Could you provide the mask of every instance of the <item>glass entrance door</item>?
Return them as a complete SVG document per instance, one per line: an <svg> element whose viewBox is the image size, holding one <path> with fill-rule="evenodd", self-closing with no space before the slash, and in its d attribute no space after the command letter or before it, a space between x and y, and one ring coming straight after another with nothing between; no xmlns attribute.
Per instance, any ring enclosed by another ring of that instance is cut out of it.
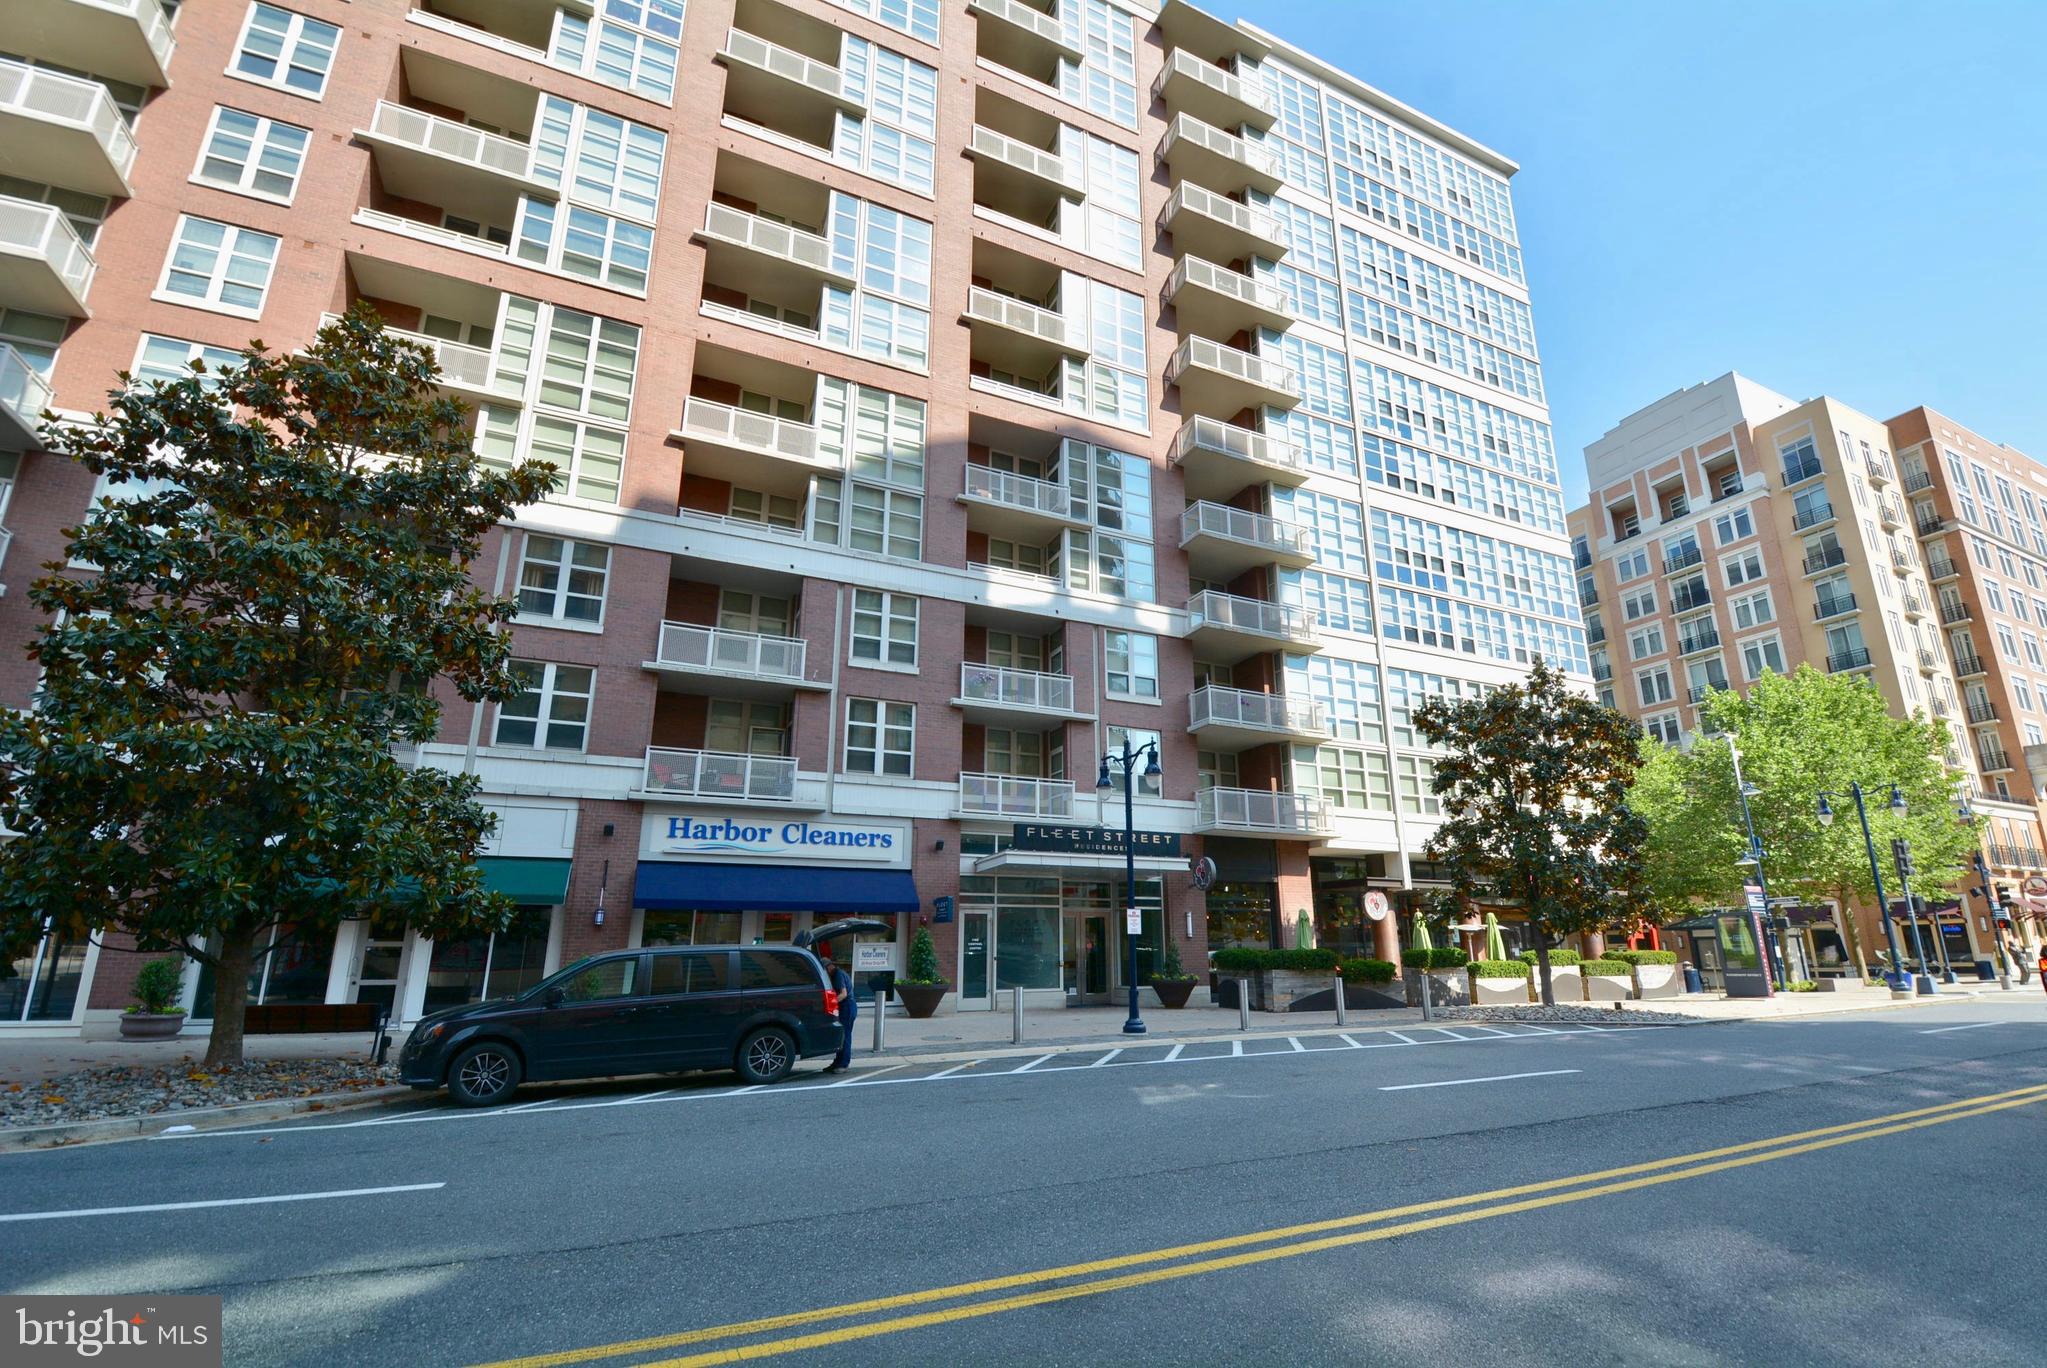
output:
<svg viewBox="0 0 2047 1368"><path fill-rule="evenodd" d="M992 1009L989 977L990 914L984 912L962 911L960 917L961 952L960 995L962 1009Z"/></svg>
<svg viewBox="0 0 2047 1368"><path fill-rule="evenodd" d="M400 971L405 944L402 922L394 925L378 920L365 927L365 938L354 981L353 1002L382 1004L394 1018Z"/></svg>
<svg viewBox="0 0 2047 1368"><path fill-rule="evenodd" d="M1074 914L1066 918L1063 964L1066 996L1069 1005L1095 1005L1108 1003L1111 990L1108 918L1101 914Z"/></svg>

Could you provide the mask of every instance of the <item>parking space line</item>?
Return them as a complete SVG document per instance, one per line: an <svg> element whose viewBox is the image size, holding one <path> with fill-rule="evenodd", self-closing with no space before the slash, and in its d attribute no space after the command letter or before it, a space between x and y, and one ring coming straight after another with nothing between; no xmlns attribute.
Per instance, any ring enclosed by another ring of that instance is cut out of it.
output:
<svg viewBox="0 0 2047 1368"><path fill-rule="evenodd" d="M1494 1076L1381 1086L1379 1091L1398 1091L1424 1089L1499 1081L1503 1081L1581 1073L1576 1069L1563 1069Z"/></svg>
<svg viewBox="0 0 2047 1368"><path fill-rule="evenodd" d="M2004 1024L1999 1022L1978 1022L1919 1031L1920 1034L1939 1034Z"/></svg>
<svg viewBox="0 0 2047 1368"><path fill-rule="evenodd" d="M1305 1052L1305 1047L1297 1037L1287 1037L1288 1041L1294 1052Z"/></svg>
<svg viewBox="0 0 2047 1368"><path fill-rule="evenodd" d="M1034 1059L1018 1068L1008 1071L1012 1074L1019 1074L1029 1072L1055 1056L1049 1053Z"/></svg>
<svg viewBox="0 0 2047 1368"><path fill-rule="evenodd" d="M1240 1039L1235 1039L1231 1041L1231 1057L1242 1057L1244 1052L1243 1049L1243 1041Z"/></svg>
<svg viewBox="0 0 2047 1368"><path fill-rule="evenodd" d="M1405 1044L1414 1045L1420 1043L1398 1031L1389 1030L1385 1033L1391 1035Z"/></svg>
<svg viewBox="0 0 2047 1368"><path fill-rule="evenodd" d="M1181 1042L1175 1044L1161 1062L1171 1062L1179 1058L1185 1047L1186 1042Z"/></svg>
<svg viewBox="0 0 2047 1368"><path fill-rule="evenodd" d="M903 1062L877 1069L863 1070L860 1075L825 1086L833 1088L841 1088L874 1081L879 1075L893 1072L910 1067L910 1062Z"/></svg>
<svg viewBox="0 0 2047 1368"><path fill-rule="evenodd" d="M437 1190L446 1186L445 1181L384 1187L313 1192L110 1207L26 1212L0 1214L0 1221L9 1223L212 1208L298 1202Z"/></svg>
<svg viewBox="0 0 2047 1368"><path fill-rule="evenodd" d="M1107 1064L1123 1052L1123 1048L1119 1047L1109 1051L1099 1059L1088 1065L1089 1068L1097 1068Z"/></svg>
<svg viewBox="0 0 2047 1368"><path fill-rule="evenodd" d="M1343 1040L1350 1048L1355 1049L1365 1048L1358 1041L1348 1034L1339 1034L1339 1039Z"/></svg>
<svg viewBox="0 0 2047 1368"><path fill-rule="evenodd" d="M923 1081L933 1081L953 1075L977 1065L984 1061L974 1060L956 1065L925 1077Z"/></svg>

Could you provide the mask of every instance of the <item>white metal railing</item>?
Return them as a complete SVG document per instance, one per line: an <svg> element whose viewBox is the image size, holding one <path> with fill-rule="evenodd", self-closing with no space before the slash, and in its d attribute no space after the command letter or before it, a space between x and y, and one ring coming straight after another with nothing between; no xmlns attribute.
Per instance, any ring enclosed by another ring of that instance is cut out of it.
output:
<svg viewBox="0 0 2047 1368"><path fill-rule="evenodd" d="M0 110L9 110L87 130L100 144L124 181L136 157L137 143L123 115L104 86L95 81L82 79L0 58Z"/></svg>
<svg viewBox="0 0 2047 1368"><path fill-rule="evenodd" d="M4 567L8 551L10 549L13 533L8 529L0 526L0 567Z"/></svg>
<svg viewBox="0 0 2047 1368"><path fill-rule="evenodd" d="M1055 17L1017 0L969 0L969 8L1026 30L1042 40L1063 50L1071 50L1060 23Z"/></svg>
<svg viewBox="0 0 2047 1368"><path fill-rule="evenodd" d="M1242 138L1224 131L1186 114L1178 114L1171 122L1161 146L1161 155L1169 161L1175 144L1186 142L1212 154L1235 162L1260 175L1275 179L1281 179L1279 164L1272 154Z"/></svg>
<svg viewBox="0 0 2047 1368"><path fill-rule="evenodd" d="M506 38L482 28L425 9L413 8L406 16L409 21L534 62L555 65L547 51Z"/></svg>
<svg viewBox="0 0 2047 1368"><path fill-rule="evenodd" d="M1276 100L1260 86L1181 49L1174 49L1154 82L1153 94L1158 97L1175 75L1188 77L1221 95L1276 119L1279 112Z"/></svg>
<svg viewBox="0 0 2047 1368"><path fill-rule="evenodd" d="M168 70L175 43L170 20L156 0L90 0L94 7L131 15L142 29L144 38L159 66Z"/></svg>
<svg viewBox="0 0 2047 1368"><path fill-rule="evenodd" d="M722 319L742 326L812 344L821 344L823 334L815 327L792 323L780 318L755 314L750 310L710 300L703 300L698 310L704 316Z"/></svg>
<svg viewBox="0 0 2047 1368"><path fill-rule="evenodd" d="M433 242L459 250L496 257L510 256L510 246L480 237L381 210L362 208L355 211L352 221L361 225Z"/></svg>
<svg viewBox="0 0 2047 1368"><path fill-rule="evenodd" d="M1191 212L1219 221L1262 242L1284 243L1284 234L1279 220L1267 211L1256 209L1189 181L1177 187L1167 201L1161 220L1168 223L1182 212Z"/></svg>
<svg viewBox="0 0 2047 1368"><path fill-rule="evenodd" d="M1064 349L1073 350L1080 346L1075 337L1075 330L1066 316L1059 311L1012 297L981 286L971 286L966 313L969 318L1021 332Z"/></svg>
<svg viewBox="0 0 2047 1368"><path fill-rule="evenodd" d="M693 436L744 448L758 453L814 465L819 462L817 429L814 425L747 410L714 401L692 397L685 401L682 429L685 439Z"/></svg>
<svg viewBox="0 0 2047 1368"><path fill-rule="evenodd" d="M1186 604L1191 630L1211 626L1296 641L1314 641L1317 636L1313 612L1302 606L1248 598L1208 589L1196 595Z"/></svg>
<svg viewBox="0 0 2047 1368"><path fill-rule="evenodd" d="M1197 827L1241 830L1280 834L1308 835L1327 830L1326 806L1319 796L1236 788L1209 788L1199 791L1197 802Z"/></svg>
<svg viewBox="0 0 2047 1368"><path fill-rule="evenodd" d="M1305 459L1300 449L1290 443L1209 417L1197 416L1181 426L1171 450L1173 464L1183 464L1194 452L1217 454L1271 468L1293 472L1306 472Z"/></svg>
<svg viewBox="0 0 2047 1368"><path fill-rule="evenodd" d="M1036 147L984 126L974 125L969 148L974 155L990 157L1033 175L1077 192L1080 188L1079 177L1067 161L1055 153Z"/></svg>
<svg viewBox="0 0 2047 1368"><path fill-rule="evenodd" d="M963 661L960 676L960 697L968 702L1056 713L1074 712L1074 679L1069 675L1044 673Z"/></svg>
<svg viewBox="0 0 2047 1368"><path fill-rule="evenodd" d="M1052 516L1066 517L1070 511L1069 495L1065 485L970 463L965 467L964 492L967 497Z"/></svg>
<svg viewBox="0 0 2047 1368"><path fill-rule="evenodd" d="M386 325L383 330L386 334L417 344L432 354L442 373L443 383L476 390L514 392L518 386L507 382L493 384L491 373L493 354L490 348L471 345ZM340 315L324 312L320 317L321 327L340 321Z"/></svg>
<svg viewBox="0 0 2047 1368"><path fill-rule="evenodd" d="M757 519L710 513L685 507L677 507L678 521L696 524L708 530L731 532L744 536L765 535L799 541L806 537L803 527L769 523Z"/></svg>
<svg viewBox="0 0 2047 1368"><path fill-rule="evenodd" d="M29 365L28 361L11 345L0 343L0 404L15 415L23 427L33 430L39 421L41 413L50 407L52 400L52 386Z"/></svg>
<svg viewBox="0 0 2047 1368"><path fill-rule="evenodd" d="M1241 725L1294 733L1321 733L1327 730L1326 714L1320 702L1299 699L1282 694L1205 685L1190 695L1190 727L1197 727L1211 723Z"/></svg>
<svg viewBox="0 0 2047 1368"><path fill-rule="evenodd" d="M40 257L63 279L69 289L82 300L89 290L97 266L94 258L61 210L46 204L0 195L0 254Z"/></svg>
<svg viewBox="0 0 2047 1368"><path fill-rule="evenodd" d="M371 131L381 137L478 168L522 180L531 178L533 147L527 142L488 132L443 117L387 101L378 102L371 123Z"/></svg>
<svg viewBox="0 0 2047 1368"><path fill-rule="evenodd" d="M757 252L781 258L823 273L845 275L833 266L831 244L825 237L725 205L714 203L707 204L703 230L705 234Z"/></svg>
<svg viewBox="0 0 2047 1368"><path fill-rule="evenodd" d="M1181 375L1190 368L1211 370L1242 382L1300 397L1298 378L1290 367L1207 338L1191 337L1181 343L1170 361L1167 377L1168 383L1177 383Z"/></svg>
<svg viewBox="0 0 2047 1368"><path fill-rule="evenodd" d="M1184 546L1198 536L1212 536L1278 553L1311 554L1315 546L1310 529L1250 511L1208 501L1200 501L1189 505L1183 510L1180 543Z"/></svg>
<svg viewBox="0 0 2047 1368"><path fill-rule="evenodd" d="M1039 779L987 773L962 773L960 783L960 811L964 813L1030 818L1071 817L1075 786L1071 781Z"/></svg>
<svg viewBox="0 0 2047 1368"><path fill-rule="evenodd" d="M846 94L842 75L837 67L771 42L745 30L734 28L728 32L724 55L731 59L763 70L789 81L806 86L837 101L853 103Z"/></svg>
<svg viewBox="0 0 2047 1368"><path fill-rule="evenodd" d="M657 663L756 679L800 683L805 679L806 641L796 638L664 621L660 630L656 659Z"/></svg>
<svg viewBox="0 0 2047 1368"><path fill-rule="evenodd" d="M796 796L797 762L791 757L649 747L646 758L645 785L646 792L738 801L792 802Z"/></svg>
<svg viewBox="0 0 2047 1368"><path fill-rule="evenodd" d="M1291 315L1291 306L1286 292L1271 284L1193 256L1183 256L1169 278L1165 296L1169 302L1185 287L1190 285L1224 295L1250 306L1268 312Z"/></svg>

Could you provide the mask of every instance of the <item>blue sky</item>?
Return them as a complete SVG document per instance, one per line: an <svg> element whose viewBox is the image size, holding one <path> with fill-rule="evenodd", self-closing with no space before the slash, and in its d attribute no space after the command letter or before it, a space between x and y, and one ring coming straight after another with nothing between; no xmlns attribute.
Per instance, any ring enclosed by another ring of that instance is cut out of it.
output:
<svg viewBox="0 0 2047 1368"><path fill-rule="evenodd" d="M1736 369L1797 399L1827 392L1880 419L1926 402L1987 436L2047 461L2047 7L2047 0L1681 3L1658 0L1237 0L1236 12L1520 162L1513 187L1567 500L1584 499L1583 447L1627 413L1674 389Z"/></svg>

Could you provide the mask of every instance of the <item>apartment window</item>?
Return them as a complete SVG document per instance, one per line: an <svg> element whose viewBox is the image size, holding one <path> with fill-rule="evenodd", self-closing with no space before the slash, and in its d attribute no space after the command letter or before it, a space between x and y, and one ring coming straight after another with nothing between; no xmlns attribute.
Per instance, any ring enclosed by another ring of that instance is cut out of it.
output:
<svg viewBox="0 0 2047 1368"><path fill-rule="evenodd" d="M1148 542L1098 531L1069 530L1065 535L1066 581L1071 588L1095 591L1134 601L1152 601L1155 597L1154 547Z"/></svg>
<svg viewBox="0 0 2047 1368"><path fill-rule="evenodd" d="M939 0L831 0L840 7L865 16L934 45L939 41Z"/></svg>
<svg viewBox="0 0 2047 1368"><path fill-rule="evenodd" d="M173 382L194 376L189 364L195 360L204 364L206 372L198 378L208 388L219 385L223 371L241 364L241 357L233 350L144 333L131 374L137 382Z"/></svg>
<svg viewBox="0 0 2047 1368"><path fill-rule="evenodd" d="M1643 719L1642 725L1644 733L1667 746L1675 746L1680 744L1682 732L1677 715L1672 712Z"/></svg>
<svg viewBox="0 0 2047 1368"><path fill-rule="evenodd" d="M984 731L983 752L983 767L986 772L1019 777L1046 778L1045 734L1000 728L988 728Z"/></svg>
<svg viewBox="0 0 2047 1368"><path fill-rule="evenodd" d="M1631 621L1656 613L1657 608L1657 600L1655 588L1651 585L1624 596L1623 601L1624 618Z"/></svg>
<svg viewBox="0 0 2047 1368"><path fill-rule="evenodd" d="M510 671L521 688L521 694L499 706L494 745L582 751L586 745L594 672L591 667L515 660L510 663Z"/></svg>
<svg viewBox="0 0 2047 1368"><path fill-rule="evenodd" d="M1108 693L1126 698L1156 700L1160 697L1157 638L1148 634L1111 629L1105 633L1106 688Z"/></svg>
<svg viewBox="0 0 2047 1368"><path fill-rule="evenodd" d="M263 3L253 4L244 25L228 75L316 100L322 97L340 35L339 27Z"/></svg>
<svg viewBox="0 0 2047 1368"><path fill-rule="evenodd" d="M733 487L729 496L727 517L785 529L800 530L802 525L802 505L796 498Z"/></svg>
<svg viewBox="0 0 2047 1368"><path fill-rule="evenodd" d="M649 228L575 205L560 205L529 198L522 201L517 224L517 255L523 260L624 291L644 294L650 269L653 234Z"/></svg>
<svg viewBox="0 0 2047 1368"><path fill-rule="evenodd" d="M1660 654L1665 650L1663 629L1659 625L1650 627L1631 633L1629 637L1630 658L1637 660Z"/></svg>
<svg viewBox="0 0 2047 1368"><path fill-rule="evenodd" d="M1233 788L1241 786L1238 757L1235 753L1200 750L1197 754L1197 787L1201 790L1216 788Z"/></svg>
<svg viewBox="0 0 2047 1368"><path fill-rule="evenodd" d="M1745 506L1715 519L1714 527L1717 544L1724 546L1754 535L1754 527L1750 508Z"/></svg>
<svg viewBox="0 0 2047 1368"><path fill-rule="evenodd" d="M1401 812L1429 816L1438 816L1441 812L1441 801L1431 790L1434 774L1434 762L1426 757L1400 756L1395 759L1395 771L1398 787Z"/></svg>
<svg viewBox="0 0 2047 1368"><path fill-rule="evenodd" d="M601 624L610 556L609 547L548 536L529 535L524 542L518 600L521 616L578 623Z"/></svg>
<svg viewBox="0 0 2047 1368"><path fill-rule="evenodd" d="M272 235L203 218L181 215L155 298L249 318L259 317L276 260L280 239Z"/></svg>
<svg viewBox="0 0 2047 1368"><path fill-rule="evenodd" d="M909 777L913 771L915 708L912 704L852 697L848 702L845 770L850 773Z"/></svg>
<svg viewBox="0 0 2047 1368"><path fill-rule="evenodd" d="M782 704L763 701L714 699L709 701L706 715L705 750L728 754L786 756L788 748L788 717Z"/></svg>
<svg viewBox="0 0 2047 1368"><path fill-rule="evenodd" d="M851 660L856 663L914 668L917 662L918 619L918 599L912 596L861 589L854 592L851 639Z"/></svg>
<svg viewBox="0 0 2047 1368"><path fill-rule="evenodd" d="M601 17L595 20L558 8L558 24L550 58L554 64L612 86L633 91L665 104L672 101L684 8L682 0L603 0Z"/></svg>
<svg viewBox="0 0 2047 1368"><path fill-rule="evenodd" d="M2029 711L2033 710L2033 700L2028 680L2015 676L2011 682L2018 706L2023 710Z"/></svg>
<svg viewBox="0 0 2047 1368"><path fill-rule="evenodd" d="M1817 476L1821 471L1821 465L1813 439L1809 436L1804 436L1789 444L1780 446L1779 452L1783 473L1783 481L1787 486Z"/></svg>
<svg viewBox="0 0 2047 1368"><path fill-rule="evenodd" d="M1672 698L1671 678L1667 668L1661 667L1655 669L1639 672L1636 677L1638 692L1642 705L1649 706L1670 702Z"/></svg>
<svg viewBox="0 0 2047 1368"><path fill-rule="evenodd" d="M1122 756L1127 742L1132 753L1149 744L1156 747L1161 737L1157 731L1111 725L1105 729L1106 753L1110 756ZM1163 774L1149 778L1143 773L1149 762L1148 756L1139 761L1136 768L1139 780L1138 795L1156 797L1162 792ZM1125 773L1120 765L1112 764L1107 768L1111 783L1109 792L1119 795L1123 792Z"/></svg>
<svg viewBox="0 0 2047 1368"><path fill-rule="evenodd" d="M1780 674L1786 673L1779 638L1774 635L1743 642L1740 647L1746 681L1753 681L1766 672Z"/></svg>
<svg viewBox="0 0 2047 1368"><path fill-rule="evenodd" d="M1298 746L1294 748L1293 785L1296 791L1316 792L1332 807L1390 812L1392 806L1392 785L1388 757L1382 751L1366 751L1334 746Z"/></svg>
<svg viewBox="0 0 2047 1368"><path fill-rule="evenodd" d="M921 552L922 496L862 483L851 483L834 478L817 480L812 506L811 540L901 559L919 559Z"/></svg>
<svg viewBox="0 0 2047 1368"><path fill-rule="evenodd" d="M791 601L785 598L757 594L728 588L720 591L718 625L720 630L787 637L792 633L793 611Z"/></svg>
<svg viewBox="0 0 2047 1368"><path fill-rule="evenodd" d="M1649 573L1649 559L1646 550L1635 550L1617 558L1616 563L1617 580L1622 581L1638 578Z"/></svg>
<svg viewBox="0 0 2047 1368"><path fill-rule="evenodd" d="M1763 566L1759 549L1751 549L1726 559L1722 562L1726 584L1730 588L1761 579L1763 575Z"/></svg>
<svg viewBox="0 0 2047 1368"><path fill-rule="evenodd" d="M528 453L532 459L550 462L558 468L557 487L573 496L605 503L617 503L622 478L626 433L617 429L549 415L536 415L532 420ZM480 459L487 465L509 468L516 456L518 416L516 412L485 404L480 411L476 446Z"/></svg>
<svg viewBox="0 0 2047 1368"><path fill-rule="evenodd" d="M192 179L218 188L288 204L294 195L310 139L310 129L226 107L216 107Z"/></svg>
<svg viewBox="0 0 2047 1368"><path fill-rule="evenodd" d="M1765 625L1774 620L1772 599L1768 590L1730 600L1730 610L1736 630Z"/></svg>
<svg viewBox="0 0 2047 1368"><path fill-rule="evenodd" d="M2023 642L2026 659L2036 669L2047 668L2047 663L2043 663L2042 651L2040 639L2034 635L2030 633L2024 635Z"/></svg>

